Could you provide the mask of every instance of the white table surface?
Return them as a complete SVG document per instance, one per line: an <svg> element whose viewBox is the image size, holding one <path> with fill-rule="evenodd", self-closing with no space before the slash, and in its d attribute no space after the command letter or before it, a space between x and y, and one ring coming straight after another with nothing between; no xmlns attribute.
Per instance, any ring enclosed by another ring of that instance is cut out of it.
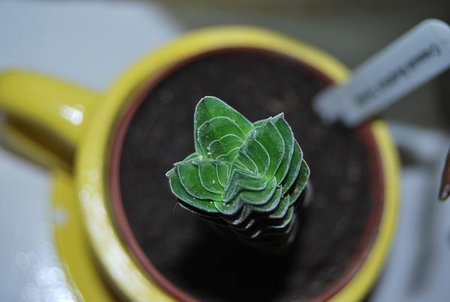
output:
<svg viewBox="0 0 450 302"><path fill-rule="evenodd" d="M354 66L393 38L425 17L438 17L445 13L440 4L412 7L408 10L369 9L365 7L327 10L325 4L313 10L297 5L297 11L287 10L279 5L272 10L234 6L228 7L200 4L163 5L151 2L110 2L0 1L0 70L15 68L31 69L63 78L102 91L129 65L148 52L191 28L214 24L249 23L274 28L322 47L335 55L350 66ZM402 188L403 201L399 227L390 258L382 278L370 300L378 301L448 301L450 296L450 203L440 205L436 200L437 180L450 140L450 133L443 127L442 116L436 109L436 81L409 96L404 101L385 113L397 144L414 159L411 165L403 167ZM74 297L65 285L65 278L54 247L51 223L53 218L49 203L50 185L50 173L0 149L0 237L2 244L0 251L0 301L73 301Z"/></svg>

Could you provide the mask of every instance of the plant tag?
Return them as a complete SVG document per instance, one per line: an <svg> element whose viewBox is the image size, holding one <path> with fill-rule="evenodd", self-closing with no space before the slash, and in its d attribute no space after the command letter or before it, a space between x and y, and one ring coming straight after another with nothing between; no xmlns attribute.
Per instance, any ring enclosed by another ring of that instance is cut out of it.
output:
<svg viewBox="0 0 450 302"><path fill-rule="evenodd" d="M429 19L422 22L357 67L347 82L327 88L317 96L313 103L314 108L326 123L330 123L340 120L349 126L354 126L378 113L397 101L403 96L412 91L450 67L450 27L442 21L434 19Z"/></svg>

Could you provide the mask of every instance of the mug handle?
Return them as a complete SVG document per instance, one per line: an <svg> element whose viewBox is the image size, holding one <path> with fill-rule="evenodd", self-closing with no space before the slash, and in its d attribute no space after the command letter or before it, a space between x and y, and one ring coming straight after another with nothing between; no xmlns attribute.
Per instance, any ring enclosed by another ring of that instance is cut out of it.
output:
<svg viewBox="0 0 450 302"><path fill-rule="evenodd" d="M50 168L61 168L70 171L73 165L73 158L85 130L86 125L93 115L100 93L53 78L33 72L17 70L12 70L0 73L0 112L4 114L0 137L0 143L5 147L37 163Z"/></svg>

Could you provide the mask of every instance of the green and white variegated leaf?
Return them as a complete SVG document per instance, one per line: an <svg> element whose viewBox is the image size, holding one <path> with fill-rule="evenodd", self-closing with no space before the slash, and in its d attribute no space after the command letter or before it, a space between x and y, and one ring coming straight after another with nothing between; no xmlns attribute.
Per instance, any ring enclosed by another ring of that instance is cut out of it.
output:
<svg viewBox="0 0 450 302"><path fill-rule="evenodd" d="M173 168L167 173L172 191L182 206L222 226L227 226L240 236L250 239L270 237L276 234L285 234L293 228L295 203L307 185L310 172L308 166L304 160L302 150L295 139L291 128L282 114L252 123L237 111L216 97L204 97L196 106L194 117L194 138L195 152L182 161L174 164Z"/></svg>

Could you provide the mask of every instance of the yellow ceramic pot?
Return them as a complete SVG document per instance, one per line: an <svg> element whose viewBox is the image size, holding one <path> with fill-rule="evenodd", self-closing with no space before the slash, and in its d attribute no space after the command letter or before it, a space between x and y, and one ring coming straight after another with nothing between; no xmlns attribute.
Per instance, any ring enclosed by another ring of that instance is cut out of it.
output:
<svg viewBox="0 0 450 302"><path fill-rule="evenodd" d="M134 301L170 301L178 299L191 299L160 280L157 273L149 274L130 252L129 243L124 241L116 226L114 208L111 204L109 181L111 150L111 144L117 134L117 123L139 97L144 87L182 62L206 53L223 49L243 48L264 50L284 55L304 63L335 82L340 82L346 79L348 72L344 66L323 52L297 41L260 29L244 27L228 27L203 30L188 35L149 55L125 72L106 93L96 92L41 75L24 71L9 71L0 75L0 110L7 113L4 125L5 140L10 148L43 165L63 171L65 184L74 182L74 189L64 189L64 185L55 193L59 196L74 190L78 201L70 203L72 208L78 205L89 242L89 247L79 240L70 249L60 245L62 257L74 262L77 256L86 260L79 262L89 265L87 248L92 249L98 262L113 288L124 298ZM375 226L377 231L359 264L348 272L325 293L317 297L318 300L331 299L335 301L356 301L364 297L377 278L387 255L393 235L398 212L398 177L396 155L385 125L377 120L366 126L365 130L373 141L372 145L378 158L377 166L381 174L380 193L381 205L379 223ZM76 285L80 291L97 291L98 297L111 298L105 291L94 288L105 285L91 275L92 284ZM72 275L79 275L80 269L72 264ZM73 226L74 230L71 234L80 234L85 231ZM61 239L61 245L68 245L70 240Z"/></svg>

